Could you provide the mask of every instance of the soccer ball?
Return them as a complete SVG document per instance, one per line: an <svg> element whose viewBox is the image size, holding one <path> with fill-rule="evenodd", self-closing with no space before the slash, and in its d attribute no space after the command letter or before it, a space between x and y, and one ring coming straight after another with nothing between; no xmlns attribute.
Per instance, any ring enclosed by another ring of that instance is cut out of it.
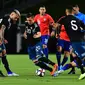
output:
<svg viewBox="0 0 85 85"><path fill-rule="evenodd" d="M45 73L45 69L42 69L40 68L36 70L36 75L41 76L39 77L44 77Z"/></svg>

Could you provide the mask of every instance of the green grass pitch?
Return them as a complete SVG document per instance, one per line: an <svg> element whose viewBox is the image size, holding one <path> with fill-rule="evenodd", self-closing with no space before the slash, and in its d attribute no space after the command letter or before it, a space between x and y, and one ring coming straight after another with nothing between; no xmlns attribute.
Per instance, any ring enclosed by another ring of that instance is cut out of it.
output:
<svg viewBox="0 0 85 85"><path fill-rule="evenodd" d="M47 70L45 75L44 77L40 77L35 75L35 70L39 67L37 67L33 64L31 60L29 60L28 55L7 55L8 60L10 65L10 69L11 68L13 72L17 73L21 76L17 77L6 77L4 78L0 77L0 85L85 85L85 79L80 81L79 82L78 78L80 74L80 72L77 68L76 70L76 74L74 75L70 75L66 74L70 71L69 70L65 72L59 76L58 77L54 77L50 76L49 72ZM51 54L50 56L49 54L49 58L55 62L56 62L56 58L55 55ZM2 64L0 68L2 70L5 75L6 75L6 72Z"/></svg>

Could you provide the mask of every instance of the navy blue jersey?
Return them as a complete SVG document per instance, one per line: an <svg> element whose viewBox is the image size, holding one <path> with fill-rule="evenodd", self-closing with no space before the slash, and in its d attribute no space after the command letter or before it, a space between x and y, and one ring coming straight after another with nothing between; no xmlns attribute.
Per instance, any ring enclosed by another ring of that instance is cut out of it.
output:
<svg viewBox="0 0 85 85"><path fill-rule="evenodd" d="M66 31L69 37L71 42L76 42L79 41L77 42L82 41L84 40L84 34L85 33L81 32L82 28L84 28L85 27L83 22L82 24L82 21L81 21L72 15L69 15L61 19L58 23L59 23L65 26Z"/></svg>
<svg viewBox="0 0 85 85"><path fill-rule="evenodd" d="M32 23L34 24L30 25L27 23L25 24L26 26L25 30L27 34L27 43L28 45L32 45L32 46L37 44L37 43L41 41L41 38L33 38L34 34L37 34L35 33L40 32L40 29L38 25L36 24L38 23Z"/></svg>

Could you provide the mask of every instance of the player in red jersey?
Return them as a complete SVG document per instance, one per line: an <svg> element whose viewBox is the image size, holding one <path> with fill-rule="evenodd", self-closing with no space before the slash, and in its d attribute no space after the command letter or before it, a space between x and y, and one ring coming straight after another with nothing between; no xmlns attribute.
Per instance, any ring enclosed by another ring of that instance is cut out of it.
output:
<svg viewBox="0 0 85 85"><path fill-rule="evenodd" d="M39 11L40 13L35 16L34 21L37 22L40 28L41 33L41 37L43 46L43 51L46 57L48 58L48 50L47 45L50 33L49 26L52 25L53 25L54 21L50 15L46 13L46 9L45 6L41 6L39 9Z"/></svg>

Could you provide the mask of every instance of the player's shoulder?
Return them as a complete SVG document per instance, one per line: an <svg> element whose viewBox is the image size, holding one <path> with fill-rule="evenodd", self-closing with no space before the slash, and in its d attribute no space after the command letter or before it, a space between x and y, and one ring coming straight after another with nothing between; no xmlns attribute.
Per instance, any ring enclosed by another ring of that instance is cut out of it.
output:
<svg viewBox="0 0 85 85"><path fill-rule="evenodd" d="M37 23L38 22L34 22L34 26L37 27L39 27Z"/></svg>
<svg viewBox="0 0 85 85"><path fill-rule="evenodd" d="M35 17L39 17L40 15L41 14L36 14Z"/></svg>

